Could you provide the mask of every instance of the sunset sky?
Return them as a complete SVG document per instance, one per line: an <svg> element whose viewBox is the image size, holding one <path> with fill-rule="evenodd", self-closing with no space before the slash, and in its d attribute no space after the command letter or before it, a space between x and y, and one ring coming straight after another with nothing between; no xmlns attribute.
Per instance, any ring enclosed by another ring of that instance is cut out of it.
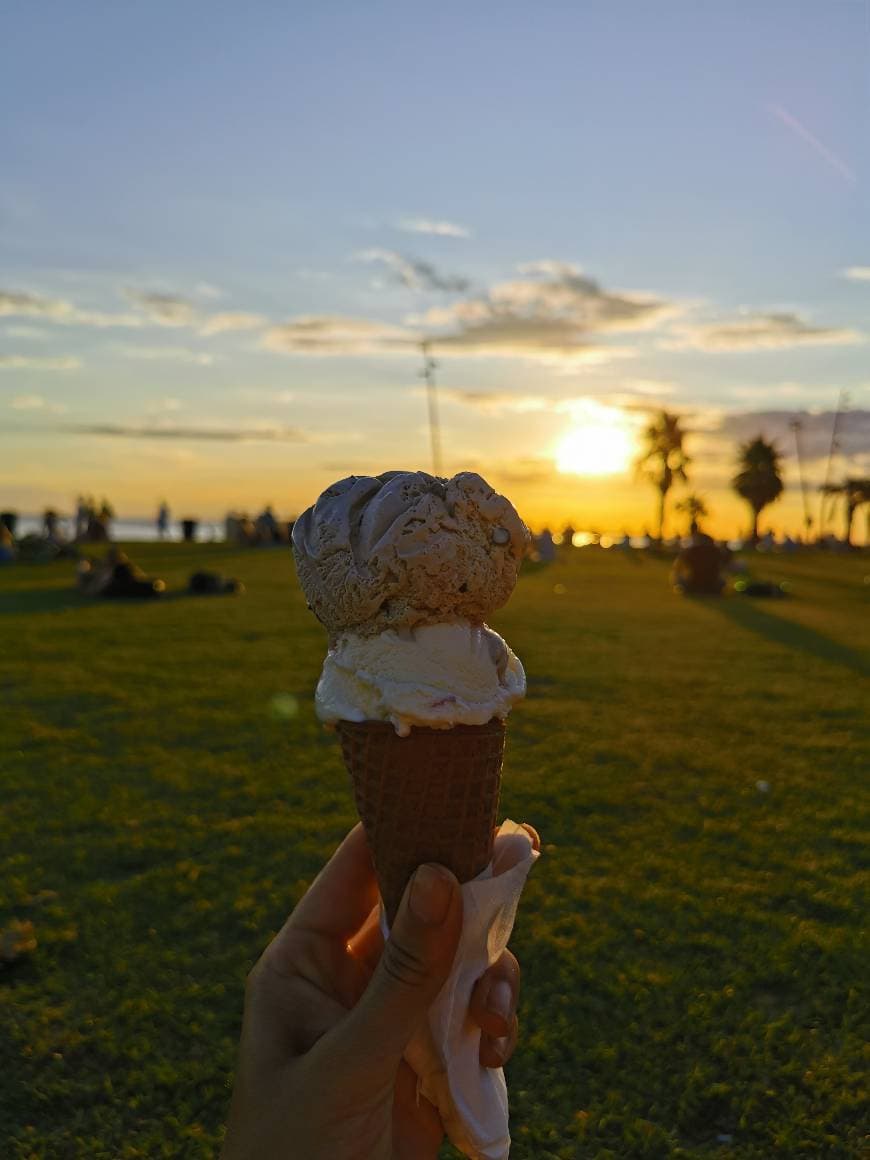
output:
<svg viewBox="0 0 870 1160"><path fill-rule="evenodd" d="M0 471L0 505L31 513L50 503L68 512L79 490L109 496L123 516L150 515L164 495L175 514L217 518L232 507L258 511L266 501L291 517L342 475L431 467L419 343L427 338L437 361L446 472L476 469L513 499L527 520L633 532L654 523L655 491L632 477L635 442L651 408L664 405L684 416L693 490L705 496L716 533L733 535L747 524L744 508L728 489L738 441L764 432L782 450L788 491L761 523L798 532L802 516L790 421L800 416L810 487L822 482L838 394L849 397L833 478L870 474L870 10L866 0L586 1L579 3L203 3L31 2L7 14L0 52Z"/></svg>

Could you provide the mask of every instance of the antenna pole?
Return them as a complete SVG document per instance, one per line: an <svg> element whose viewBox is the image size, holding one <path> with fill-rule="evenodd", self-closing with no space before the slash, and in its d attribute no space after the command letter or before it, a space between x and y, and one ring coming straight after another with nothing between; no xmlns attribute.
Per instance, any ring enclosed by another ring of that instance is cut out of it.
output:
<svg viewBox="0 0 870 1160"><path fill-rule="evenodd" d="M810 515L807 489L803 471L803 463L800 440L800 433L803 425L799 419L794 419L790 425L794 435L798 469L804 517L805 541L809 543L812 525L812 516Z"/></svg>
<svg viewBox="0 0 870 1160"><path fill-rule="evenodd" d="M437 391L435 373L438 363L430 356L428 343L424 341L420 344L423 360L423 367L420 373L426 384L433 473L437 476L442 476L441 436L437 400Z"/></svg>
<svg viewBox="0 0 870 1160"><path fill-rule="evenodd" d="M831 440L827 462L820 507L819 534L819 539L823 537L826 520L826 502L829 498L828 493L833 459L839 448L837 437L841 415L844 409L848 404L848 393L844 390L840 390L832 429Z"/></svg>

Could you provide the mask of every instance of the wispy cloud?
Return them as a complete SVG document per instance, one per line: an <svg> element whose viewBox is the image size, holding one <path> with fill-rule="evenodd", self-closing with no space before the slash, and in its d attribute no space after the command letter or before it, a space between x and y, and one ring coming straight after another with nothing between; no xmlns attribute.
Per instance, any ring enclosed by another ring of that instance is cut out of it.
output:
<svg viewBox="0 0 870 1160"><path fill-rule="evenodd" d="M855 281L870 281L870 266L851 266L844 269L842 272L843 277Z"/></svg>
<svg viewBox="0 0 870 1160"><path fill-rule="evenodd" d="M444 220L432 219L424 217L408 217L400 220L397 224L396 228L403 232L410 233L455 238L467 238L471 236L471 230L459 224Z"/></svg>
<svg viewBox="0 0 870 1160"><path fill-rule="evenodd" d="M118 348L120 353L128 359L154 361L167 361L191 365L207 366L215 363L215 356L211 354L184 347L176 347L123 346Z"/></svg>
<svg viewBox="0 0 870 1160"><path fill-rule="evenodd" d="M139 315L124 313L110 313L79 308L67 300L49 298L27 292L0 290L0 316L15 317L37 317L49 322L65 325L96 327L100 329L114 327L135 328L143 326L143 318Z"/></svg>
<svg viewBox="0 0 870 1160"><path fill-rule="evenodd" d="M15 370L35 370L45 372L74 370L81 366L80 360L74 356L51 357L25 356L19 355L0 355L0 370L10 369Z"/></svg>
<svg viewBox="0 0 870 1160"><path fill-rule="evenodd" d="M769 111L797 136L801 139L832 169L851 184L856 183L856 177L854 172L848 164L814 134L798 119L780 105L771 105Z"/></svg>
<svg viewBox="0 0 870 1160"><path fill-rule="evenodd" d="M54 414L63 414L69 409L65 404L46 400L42 395L20 395L13 397L8 404L12 409L20 411L41 411Z"/></svg>
<svg viewBox="0 0 870 1160"><path fill-rule="evenodd" d="M218 287L211 283L204 281L200 281L195 286L193 292L196 297L212 300L216 300L224 297L224 292Z"/></svg>
<svg viewBox="0 0 870 1160"><path fill-rule="evenodd" d="M270 328L264 334L260 344L263 348L284 354L329 355L353 355L387 353L408 353L419 340L418 336L402 328L373 320L335 315L301 316Z"/></svg>
<svg viewBox="0 0 870 1160"><path fill-rule="evenodd" d="M7 325L4 330L4 335L10 338L22 339L36 341L43 341L49 337L48 332L44 329L39 327L27 325Z"/></svg>
<svg viewBox="0 0 870 1160"><path fill-rule="evenodd" d="M306 443L310 441L307 435L297 428L263 424L246 427L192 426L176 426L168 423L164 424L118 424L108 423L68 425L63 429L71 434L137 439L182 440L239 443L270 442L287 442Z"/></svg>
<svg viewBox="0 0 870 1160"><path fill-rule="evenodd" d="M524 265L520 271L532 276L495 285L484 297L461 301L451 306L429 309L418 321L433 331L430 337L434 348L444 354L470 354L524 358L547 362L599 363L630 355L631 349L611 347L599 339L608 333L646 330L678 315L683 309L676 304L651 295L628 292L608 292L570 263L547 261Z"/></svg>
<svg viewBox="0 0 870 1160"><path fill-rule="evenodd" d="M467 278L442 272L429 262L405 256L397 252L379 248L371 248L360 252L353 256L359 261L379 264L387 269L395 282L413 290L428 290L455 293L467 292L471 284Z"/></svg>
<svg viewBox="0 0 870 1160"><path fill-rule="evenodd" d="M713 323L679 327L672 336L661 343L663 349L695 349L714 352L735 352L785 348L803 345L846 345L864 342L864 337L853 329L816 326L795 312L745 314L734 319Z"/></svg>
<svg viewBox="0 0 870 1160"><path fill-rule="evenodd" d="M200 329L200 334L207 336L226 332L247 331L262 328L268 324L268 319L259 314L243 312L225 312L212 315L206 318Z"/></svg>
<svg viewBox="0 0 870 1160"><path fill-rule="evenodd" d="M195 308L189 300L179 296L166 293L146 291L128 287L123 291L126 298L146 315L150 321L162 326L175 327L191 326L194 322L196 317Z"/></svg>
<svg viewBox="0 0 870 1160"><path fill-rule="evenodd" d="M786 457L791 457L795 450L794 432L791 425L796 421L800 423L800 436L802 453L808 461L826 459L829 454L834 418L833 411L815 412L807 410L768 410L731 413L722 415L715 433L719 436L728 438L736 443L761 435L777 444L779 451ZM841 419L841 426L838 438L839 450L848 458L866 451L870 443L870 410L855 409L847 412Z"/></svg>

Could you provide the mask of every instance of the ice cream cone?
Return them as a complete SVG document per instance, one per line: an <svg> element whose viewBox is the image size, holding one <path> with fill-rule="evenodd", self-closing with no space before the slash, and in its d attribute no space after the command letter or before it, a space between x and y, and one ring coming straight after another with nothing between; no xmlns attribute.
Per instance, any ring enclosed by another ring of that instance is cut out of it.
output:
<svg viewBox="0 0 870 1160"><path fill-rule="evenodd" d="M344 760L352 779L357 807L371 850L389 924L393 922L407 882L421 862L438 862L451 869L461 883L472 880L491 860L498 807L506 722L496 718L484 725L456 725L448 730L413 726L408 736L400 737L389 722L369 721L358 723L341 720L337 724Z"/></svg>

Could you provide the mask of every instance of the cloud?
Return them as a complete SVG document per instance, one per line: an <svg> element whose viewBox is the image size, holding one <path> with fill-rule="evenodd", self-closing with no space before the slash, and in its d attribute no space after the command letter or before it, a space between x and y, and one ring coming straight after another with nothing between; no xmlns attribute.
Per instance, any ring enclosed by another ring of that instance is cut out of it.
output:
<svg viewBox="0 0 870 1160"><path fill-rule="evenodd" d="M371 248L357 253L355 257L358 261L382 264L389 270L394 280L409 289L439 291L454 293L461 293L467 291L471 284L467 278L440 272L429 262L404 256L397 252L378 248Z"/></svg>
<svg viewBox="0 0 870 1160"><path fill-rule="evenodd" d="M263 335L261 342L263 348L281 353L315 355L350 355L396 353L409 353L419 341L418 337L405 329L369 319L332 315L299 316L283 324L270 327Z"/></svg>
<svg viewBox="0 0 870 1160"><path fill-rule="evenodd" d="M119 348L119 352L126 358L140 360L169 361L191 365L210 365L215 361L215 357L211 354L184 347L158 347L136 346L124 346Z"/></svg>
<svg viewBox="0 0 870 1160"><path fill-rule="evenodd" d="M192 426L175 426L167 422L165 425L153 424L136 425L118 424L80 424L67 426L63 429L74 434L120 438L203 441L240 443L263 442L291 442L304 443L309 442L308 436L297 428L263 424L250 425L246 427Z"/></svg>
<svg viewBox="0 0 870 1160"><path fill-rule="evenodd" d="M676 304L648 295L608 292L571 264L549 261L526 264L521 271L532 276L495 285L485 297L466 300L450 306L430 309L418 321L442 332L429 335L433 346L442 354L461 354L527 358L548 362L598 363L632 355L631 349L613 347L599 341L601 334L646 330L682 312Z"/></svg>
<svg viewBox="0 0 870 1160"><path fill-rule="evenodd" d="M80 360L72 356L52 357L44 357L13 355L0 355L0 370L7 369L49 371L64 371L76 369L81 366Z"/></svg>
<svg viewBox="0 0 870 1160"><path fill-rule="evenodd" d="M224 297L224 293L219 287L205 281L200 281L195 286L193 292L197 297L214 300Z"/></svg>
<svg viewBox="0 0 870 1160"><path fill-rule="evenodd" d="M439 399L476 409L486 413L528 413L555 409L561 401L546 395L524 395L505 392L447 388L441 387L438 392Z"/></svg>
<svg viewBox="0 0 870 1160"><path fill-rule="evenodd" d="M49 336L48 332L43 328L27 325L10 325L5 328L4 333L6 337L30 340L46 340Z"/></svg>
<svg viewBox="0 0 870 1160"><path fill-rule="evenodd" d="M471 231L465 227L449 221L424 218L403 218L397 224L396 228L402 232L456 238L467 238L471 236Z"/></svg>
<svg viewBox="0 0 870 1160"><path fill-rule="evenodd" d="M9 406L13 409L22 411L31 410L40 410L56 414L65 413L68 409L65 404L47 401L44 397L36 395L21 395L10 399Z"/></svg>
<svg viewBox="0 0 870 1160"><path fill-rule="evenodd" d="M831 411L815 412L804 410L768 410L730 413L721 416L715 434L734 440L735 444L760 435L775 442L784 458L793 457L795 449L795 439L791 424L797 421L801 424L800 438L802 454L807 461L824 460L829 454L835 414ZM839 451L848 458L863 453L870 444L870 410L855 409L841 414L837 443Z"/></svg>
<svg viewBox="0 0 870 1160"><path fill-rule="evenodd" d="M853 266L845 268L841 273L844 278L855 281L870 281L870 266Z"/></svg>
<svg viewBox="0 0 870 1160"><path fill-rule="evenodd" d="M813 325L795 312L747 314L731 320L677 328L674 339L664 340L661 348L674 350L695 349L713 352L733 352L794 347L800 345L845 345L863 342L864 338L859 332L845 328L828 328Z"/></svg>
<svg viewBox="0 0 870 1160"><path fill-rule="evenodd" d="M126 298L145 314L150 321L158 325L172 327L190 326L194 323L196 315L193 305L186 299L172 294L144 291L126 287L123 292Z"/></svg>
<svg viewBox="0 0 870 1160"><path fill-rule="evenodd" d="M209 316L204 322L200 329L200 334L207 336L232 331L244 331L262 328L269 322L264 316L258 314L242 312L224 312Z"/></svg>
<svg viewBox="0 0 870 1160"><path fill-rule="evenodd" d="M89 310L82 310L65 300L47 298L25 292L9 291L0 290L0 316L21 317L36 317L59 324L89 326L98 328L119 327L136 328L143 325L143 318L133 314L115 314Z"/></svg>

